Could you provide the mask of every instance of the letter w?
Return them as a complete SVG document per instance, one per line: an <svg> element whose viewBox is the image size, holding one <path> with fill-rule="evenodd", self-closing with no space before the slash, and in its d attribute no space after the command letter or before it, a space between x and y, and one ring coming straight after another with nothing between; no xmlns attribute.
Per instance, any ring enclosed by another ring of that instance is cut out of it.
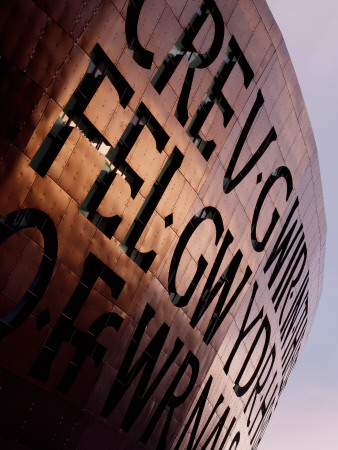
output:
<svg viewBox="0 0 338 450"><path fill-rule="evenodd" d="M155 316L155 311L147 304L140 321L131 340L127 351L111 389L101 413L103 417L107 418L111 413L123 396L139 373L143 370L134 394L124 418L121 427L124 431L129 431L151 396L183 347L183 343L180 339L176 339L173 350L147 390L146 389L169 331L169 326L164 322L137 361L131 366L146 328L149 322Z"/></svg>
<svg viewBox="0 0 338 450"><path fill-rule="evenodd" d="M225 302L233 283L243 256L240 250L238 250L218 280L212 288L212 286L227 249L233 240L232 233L228 230L226 234L211 271L205 285L201 296L195 310L190 323L193 328L195 327L217 294L223 285L223 287L213 314L210 320L208 327L204 336L204 340L208 345L212 338L240 294L252 273L251 268L247 266L244 276L224 308Z"/></svg>

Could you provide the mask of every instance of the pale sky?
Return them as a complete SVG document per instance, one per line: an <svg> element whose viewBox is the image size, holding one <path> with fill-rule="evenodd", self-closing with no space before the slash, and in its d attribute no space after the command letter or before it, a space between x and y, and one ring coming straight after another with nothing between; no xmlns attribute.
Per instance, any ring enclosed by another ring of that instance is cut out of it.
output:
<svg viewBox="0 0 338 450"><path fill-rule="evenodd" d="M338 248L338 110L338 0L266 0L281 30L295 68L309 114L317 144L325 202L327 223L328 227L323 292L309 339L300 355L296 365L260 445L259 450L338 450L338 297L337 292L338 266L337 262Z"/></svg>

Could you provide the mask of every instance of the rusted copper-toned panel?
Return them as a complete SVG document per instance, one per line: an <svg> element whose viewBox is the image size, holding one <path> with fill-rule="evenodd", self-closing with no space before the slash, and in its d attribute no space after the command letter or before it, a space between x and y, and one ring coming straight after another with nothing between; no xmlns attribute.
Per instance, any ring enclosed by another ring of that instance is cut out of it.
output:
<svg viewBox="0 0 338 450"><path fill-rule="evenodd" d="M23 208L32 208L43 207L44 211L51 217L57 227L65 213L70 201L69 195L60 187L48 177L44 179L37 177L32 185L30 190L23 204Z"/></svg>
<svg viewBox="0 0 338 450"><path fill-rule="evenodd" d="M75 43L67 55L61 67L54 76L52 81L49 85L47 90L50 96L63 108L78 85L86 71L89 62L89 58L85 54L83 49L76 44Z"/></svg>
<svg viewBox="0 0 338 450"><path fill-rule="evenodd" d="M91 144L85 136L81 135L75 146L73 151L70 156L59 179L59 184L72 198L76 200L78 204L81 204L90 188L99 174L104 163L104 159ZM84 170L85 167L90 169L88 170Z"/></svg>
<svg viewBox="0 0 338 450"><path fill-rule="evenodd" d="M23 0L17 0L9 2L5 1L1 3L1 11L2 9L0 28L0 48L1 54L9 60L21 70L26 70L28 64L32 58L41 35L43 34L48 21L48 16L33 2L27 2ZM25 36L25 46L22 45L22 36ZM16 26L12 26L15 22ZM21 31L18 33L18 28Z"/></svg>
<svg viewBox="0 0 338 450"><path fill-rule="evenodd" d="M6 136L12 143L24 127L26 121L31 114L35 106L39 101L43 93L43 89L26 76L26 74L20 71L5 58L1 58L0 66L1 74L1 96L4 107L6 104L6 110L2 113L1 135ZM25 102L18 108L13 104L11 92L16 91L17 98L21 99L25 98Z"/></svg>
<svg viewBox="0 0 338 450"><path fill-rule="evenodd" d="M45 28L39 37L39 39L26 70L28 76L30 76L37 84L43 88L47 87L53 79L57 72L60 68L66 56L71 49L73 43L71 38L54 22L50 20L47 23Z"/></svg>
<svg viewBox="0 0 338 450"><path fill-rule="evenodd" d="M317 150L299 85L282 36L265 2L248 0L121 1L117 0L76 1L20 0L4 3L0 23L1 82L0 185L0 401L5 411L0 426L0 444L3 448L58 449L174 449L197 448L256 449L300 351L308 335L322 287L326 226Z"/></svg>
<svg viewBox="0 0 338 450"><path fill-rule="evenodd" d="M90 13L89 20L76 24L75 29L82 25L82 29L78 31L80 48L84 49L89 55L96 43L103 44L108 55L116 62L120 57L125 44L122 40L124 36L124 21L116 9L109 0L99 1L95 2L90 2L85 7L87 12Z"/></svg>
<svg viewBox="0 0 338 450"><path fill-rule="evenodd" d="M36 174L28 170L30 160L14 146L11 146L0 163L1 182L1 186L4 190L4 194L2 195L1 208L1 214L5 215L12 211L21 207L33 183L36 178Z"/></svg>
<svg viewBox="0 0 338 450"><path fill-rule="evenodd" d="M41 97L38 105L42 104L42 108L43 110L38 122L33 130L27 127L28 128L27 132L28 134L24 143L24 152L31 160L36 152L36 148L41 146L41 145L50 131L55 121L59 115L61 111L61 107L46 94ZM20 145L21 138L19 134L18 145Z"/></svg>

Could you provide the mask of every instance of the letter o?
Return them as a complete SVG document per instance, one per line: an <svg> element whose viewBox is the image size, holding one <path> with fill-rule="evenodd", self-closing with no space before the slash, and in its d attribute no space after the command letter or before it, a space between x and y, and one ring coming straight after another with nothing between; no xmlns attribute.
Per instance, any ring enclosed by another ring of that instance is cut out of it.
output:
<svg viewBox="0 0 338 450"><path fill-rule="evenodd" d="M12 332L22 324L31 313L42 297L50 281L55 265L57 254L58 242L56 229L52 220L46 213L38 209L30 208L19 210L12 212L5 216L0 220L0 245L16 233L27 228L36 228L41 232L44 240L44 251L41 263L35 277L30 286L19 302L13 309L0 319L0 340Z"/></svg>

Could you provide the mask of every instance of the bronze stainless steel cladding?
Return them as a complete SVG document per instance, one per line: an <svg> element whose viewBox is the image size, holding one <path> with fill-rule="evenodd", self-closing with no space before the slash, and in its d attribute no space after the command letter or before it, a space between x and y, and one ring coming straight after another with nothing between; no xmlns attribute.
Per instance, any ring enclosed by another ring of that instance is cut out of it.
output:
<svg viewBox="0 0 338 450"><path fill-rule="evenodd" d="M321 290L326 226L317 155L307 114L285 45L265 2L250 0L155 1L151 0L74 2L66 5L36 0L17 0L4 4L0 27L7 39L0 40L3 120L1 127L1 188L0 250L3 263L0 269L0 399L6 410L0 425L0 444L36 449L146 448L256 450L309 331Z"/></svg>

